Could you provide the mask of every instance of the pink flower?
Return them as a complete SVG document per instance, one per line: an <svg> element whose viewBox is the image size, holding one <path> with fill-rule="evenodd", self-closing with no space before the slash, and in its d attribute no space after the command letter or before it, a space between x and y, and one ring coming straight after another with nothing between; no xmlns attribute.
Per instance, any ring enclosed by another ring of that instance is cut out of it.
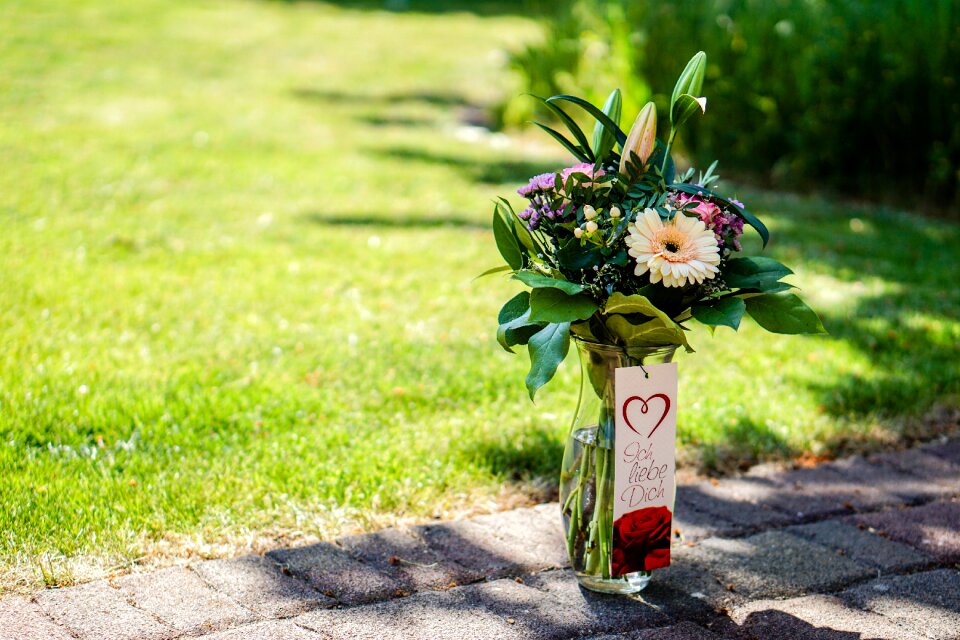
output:
<svg viewBox="0 0 960 640"><path fill-rule="evenodd" d="M606 174L601 167L594 171L594 165L589 163L582 163L565 169L561 170L561 184L565 185L568 178L575 173L580 173L584 174L589 178L597 178ZM579 184L583 187L590 187L594 185L591 181L585 181Z"/></svg>
<svg viewBox="0 0 960 640"><path fill-rule="evenodd" d="M700 220L715 233L719 245L729 244L733 249L739 251L741 247L739 238L743 231L743 220L733 213L726 212L714 203L690 196L680 195L677 199L677 206L685 209L685 211L696 213ZM737 201L737 205L742 207L742 204ZM690 208L689 204L695 205Z"/></svg>

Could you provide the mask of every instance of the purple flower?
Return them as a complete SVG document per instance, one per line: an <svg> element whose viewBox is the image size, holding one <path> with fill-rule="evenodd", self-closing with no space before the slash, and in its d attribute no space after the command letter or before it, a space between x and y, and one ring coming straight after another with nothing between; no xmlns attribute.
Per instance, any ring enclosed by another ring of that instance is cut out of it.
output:
<svg viewBox="0 0 960 640"><path fill-rule="evenodd" d="M539 193L548 192L552 192L555 187L555 173L545 173L533 177L529 180L528 184L518 189L517 193L522 196L529 198Z"/></svg>

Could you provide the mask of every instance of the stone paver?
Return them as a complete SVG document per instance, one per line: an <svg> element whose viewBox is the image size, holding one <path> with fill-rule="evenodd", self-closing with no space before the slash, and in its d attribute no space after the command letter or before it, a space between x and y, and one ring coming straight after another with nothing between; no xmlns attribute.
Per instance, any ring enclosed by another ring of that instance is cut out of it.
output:
<svg viewBox="0 0 960 640"><path fill-rule="evenodd" d="M367 534L338 538L338 543L354 557L384 573L397 582L405 592L444 589L477 579L477 574L447 560L432 550L409 530L391 528Z"/></svg>
<svg viewBox="0 0 960 640"><path fill-rule="evenodd" d="M907 451L875 455L869 458L868 462L881 468L892 468L919 478L924 482L924 491L933 498L939 498L960 495L960 484L958 480L960 476L960 464L953 464L946 460L920 449L913 449Z"/></svg>
<svg viewBox="0 0 960 640"><path fill-rule="evenodd" d="M655 606L640 598L634 599L594 593L579 586L571 569L541 573L524 580L525 584L544 592L560 604L554 606L554 615L561 621L557 622L581 634L615 632L646 628L667 626L671 621L668 615Z"/></svg>
<svg viewBox="0 0 960 640"><path fill-rule="evenodd" d="M948 461L955 465L960 465L960 437L941 444L929 445L921 448L922 450L936 456Z"/></svg>
<svg viewBox="0 0 960 640"><path fill-rule="evenodd" d="M778 639L803 640L858 640L865 637L874 640L903 640L909 637L910 631L879 615L854 608L836 597L824 595L813 595L789 600L764 600L751 602L733 611L730 617L741 626L734 635L739 640L767 640Z"/></svg>
<svg viewBox="0 0 960 640"><path fill-rule="evenodd" d="M320 633L329 640L384 640L391 638L410 640L434 640L440 638L454 638L466 640L518 638L515 626L500 617L469 602L459 589L441 592L428 592L377 604L338 610L317 610L292 619L299 625Z"/></svg>
<svg viewBox="0 0 960 640"><path fill-rule="evenodd" d="M43 591L36 595L36 601L47 614L81 640L169 640L180 634L174 628L156 620L147 613L130 605L120 591L110 586L103 580L74 587Z"/></svg>
<svg viewBox="0 0 960 640"><path fill-rule="evenodd" d="M897 509L876 513L855 516L852 521L860 525L873 528L885 536L897 541L913 546L928 554L941 563L953 563L960 562L960 500L950 502L935 502L924 506L905 509Z"/></svg>
<svg viewBox="0 0 960 640"><path fill-rule="evenodd" d="M655 572L648 588L632 597L601 595L580 588L568 566L557 503L464 520L385 530L303 547L193 565L37 593L32 601L18 596L0 597L0 640L169 640L198 636L215 640L424 640L428 639L613 640L881 640L885 639L960 640L960 449L960 439L902 452L844 459L812 468L782 472L771 466L756 468L742 476L678 487L671 566Z"/></svg>
<svg viewBox="0 0 960 640"><path fill-rule="evenodd" d="M135 574L116 579L114 583L126 596L129 602L138 608L148 612L183 633L198 634L230 628L256 620L256 616L227 597L211 589L195 573L183 568L171 568L148 574Z"/></svg>
<svg viewBox="0 0 960 640"><path fill-rule="evenodd" d="M828 589L874 575L875 569L846 558L834 551L781 531L770 531L739 540L732 540L713 538L704 541L691 551L691 561L703 566L734 590L750 598L766 598L792 596Z"/></svg>
<svg viewBox="0 0 960 640"><path fill-rule="evenodd" d="M672 561L669 567L656 571L650 585L643 591L643 597L658 606L665 608L679 619L702 621L710 620L714 612L723 612L745 601L745 596L729 588L716 577L694 561L700 553L692 548L675 548L672 552Z"/></svg>
<svg viewBox="0 0 960 640"><path fill-rule="evenodd" d="M560 602L550 594L511 579L502 579L497 581L479 583L460 590L465 600L497 615L504 620L511 620L517 635L545 640L558 640L571 637L587 620L577 615L566 615Z"/></svg>
<svg viewBox="0 0 960 640"><path fill-rule="evenodd" d="M8 596L0 600L0 640L73 640L64 628L58 626L42 611L38 605L24 598L16 596Z"/></svg>
<svg viewBox="0 0 960 640"><path fill-rule="evenodd" d="M769 497L769 505L802 520L812 520L857 511L873 509L903 502L899 497L878 487L849 478L833 465L825 464L815 468L794 470L778 477L783 488Z"/></svg>
<svg viewBox="0 0 960 640"><path fill-rule="evenodd" d="M851 483L867 485L880 491L882 495L893 495L900 503L909 504L930 500L943 495L941 489L922 478L894 467L877 465L860 456L855 456L830 463L830 470L839 474Z"/></svg>
<svg viewBox="0 0 960 640"><path fill-rule="evenodd" d="M847 557L858 562L876 567L888 572L914 569L929 564L934 558L908 546L889 540L867 530L841 521L828 520L816 523L788 528L787 532L839 551Z"/></svg>
<svg viewBox="0 0 960 640"><path fill-rule="evenodd" d="M238 558L206 561L191 567L202 580L216 590L226 595L244 607L267 619L292 617L319 607L333 606L336 601L310 588L305 584L282 573L278 565L269 559L255 555L246 555Z"/></svg>
<svg viewBox="0 0 960 640"><path fill-rule="evenodd" d="M678 490L673 516L673 535L675 540L684 543L695 542L710 537L726 537L736 535L743 531L743 527L716 515L701 510L695 507L693 501L697 498L688 499L688 491Z"/></svg>
<svg viewBox="0 0 960 640"><path fill-rule="evenodd" d="M793 519L791 515L773 508L770 502L771 498L782 492L783 488L775 479L767 477L745 477L722 480L717 482L706 481L692 485L677 487L678 503L682 505L688 504L700 512L714 516L720 522L731 522L747 529L759 529L791 523Z"/></svg>
<svg viewBox="0 0 960 640"><path fill-rule="evenodd" d="M517 550L522 555L517 558L522 571L530 572L567 567L569 564L562 529L559 504L551 503L532 508L518 509L475 518L473 522L491 529L496 537L500 539L505 545Z"/></svg>
<svg viewBox="0 0 960 640"><path fill-rule="evenodd" d="M348 604L368 603L396 596L403 593L402 585L372 567L353 559L346 551L326 542L313 545L290 549L282 549L268 552L267 556L279 564L292 574L305 580L315 589L323 594Z"/></svg>
<svg viewBox="0 0 960 640"><path fill-rule="evenodd" d="M426 542L431 551L455 562L471 573L471 581L485 577L496 578L524 573L524 564L529 561L529 556L523 552L522 547L504 545L491 528L477 524L471 521L462 520L438 524L413 527L414 534Z"/></svg>
<svg viewBox="0 0 960 640"><path fill-rule="evenodd" d="M665 628L641 630L623 634L608 634L600 636L594 636L584 640L719 640L719 636L693 623L687 622L681 622L680 624Z"/></svg>
<svg viewBox="0 0 960 640"><path fill-rule="evenodd" d="M289 620L278 621L272 620L252 624L239 628L203 636L205 640L322 640L323 635L300 626Z"/></svg>
<svg viewBox="0 0 960 640"><path fill-rule="evenodd" d="M884 577L842 593L840 597L853 605L876 613L911 631L916 637L934 640L957 640L960 636L960 571L941 569L907 576ZM911 637L908 632L903 637Z"/></svg>

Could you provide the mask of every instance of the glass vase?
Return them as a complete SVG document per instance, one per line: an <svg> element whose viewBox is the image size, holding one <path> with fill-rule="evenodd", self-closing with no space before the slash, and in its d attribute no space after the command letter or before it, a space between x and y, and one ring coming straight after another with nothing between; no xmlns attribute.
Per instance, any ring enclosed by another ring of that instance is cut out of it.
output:
<svg viewBox="0 0 960 640"><path fill-rule="evenodd" d="M654 347L621 347L591 342L575 338L581 365L581 382L579 399L566 444L560 478L560 502L569 558L579 582L584 587L598 592L624 594L639 592L649 584L651 571L640 571L614 577L612 571L612 551L614 468L613 458L615 427L615 372L616 368L671 362L677 345Z"/></svg>

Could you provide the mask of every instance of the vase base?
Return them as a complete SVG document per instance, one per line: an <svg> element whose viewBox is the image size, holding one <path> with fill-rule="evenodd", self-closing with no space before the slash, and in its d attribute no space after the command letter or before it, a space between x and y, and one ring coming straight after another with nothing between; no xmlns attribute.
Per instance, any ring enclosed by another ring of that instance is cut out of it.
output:
<svg viewBox="0 0 960 640"><path fill-rule="evenodd" d="M651 577L651 572L635 572L616 578L610 578L606 579L587 574L576 573L578 582L583 587L592 591L610 594L633 594L641 591L649 584Z"/></svg>

